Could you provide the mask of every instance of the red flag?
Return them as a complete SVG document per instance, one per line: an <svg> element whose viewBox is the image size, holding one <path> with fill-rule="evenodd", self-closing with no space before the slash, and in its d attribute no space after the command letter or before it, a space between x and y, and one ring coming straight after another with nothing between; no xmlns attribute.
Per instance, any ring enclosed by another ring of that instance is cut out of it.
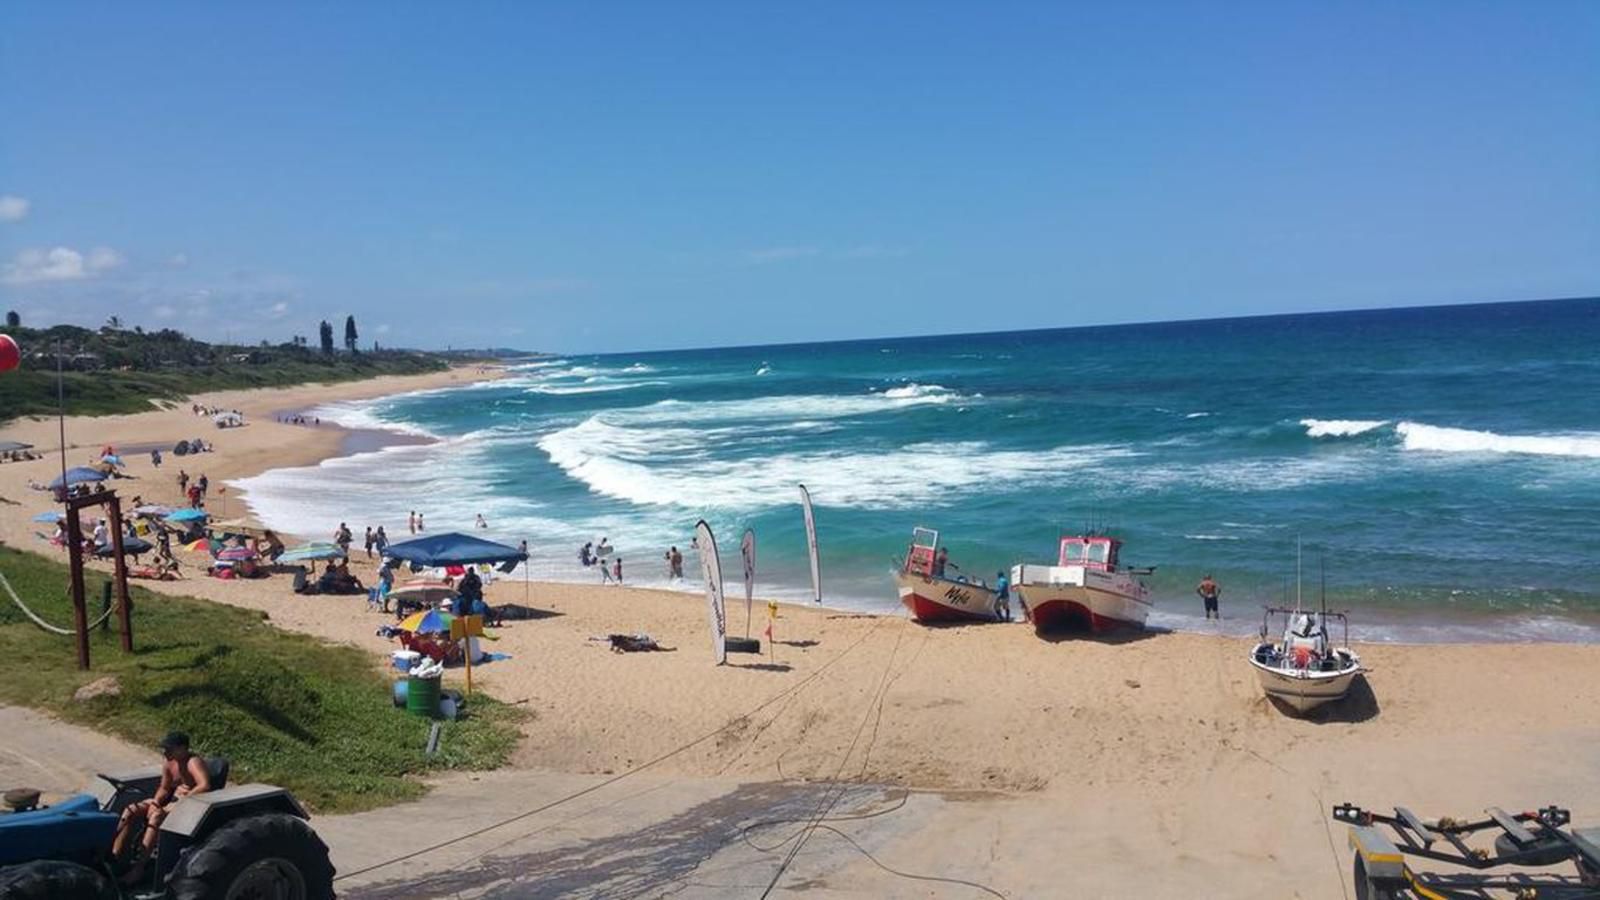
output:
<svg viewBox="0 0 1600 900"><path fill-rule="evenodd" d="M770 620L763 634L770 642L773 636L773 624Z"/></svg>

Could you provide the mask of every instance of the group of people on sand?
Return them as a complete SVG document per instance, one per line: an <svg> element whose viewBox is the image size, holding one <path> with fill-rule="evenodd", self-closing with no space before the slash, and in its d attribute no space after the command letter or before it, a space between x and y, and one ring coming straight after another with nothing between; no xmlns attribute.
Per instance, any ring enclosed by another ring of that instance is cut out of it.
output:
<svg viewBox="0 0 1600 900"><path fill-rule="evenodd" d="M225 409L218 407L211 407L198 404L191 404L191 410L194 415L199 416L214 416L226 414L238 417L242 419L244 415L237 409Z"/></svg>
<svg viewBox="0 0 1600 900"><path fill-rule="evenodd" d="M307 417L303 415L295 414L297 415L281 415L276 418L279 424L287 424L318 427L320 424L320 417Z"/></svg>
<svg viewBox="0 0 1600 900"><path fill-rule="evenodd" d="M203 473L191 481L190 476L181 467L176 479L180 492L184 494L191 508L202 509L208 493L209 485L208 477Z"/></svg>

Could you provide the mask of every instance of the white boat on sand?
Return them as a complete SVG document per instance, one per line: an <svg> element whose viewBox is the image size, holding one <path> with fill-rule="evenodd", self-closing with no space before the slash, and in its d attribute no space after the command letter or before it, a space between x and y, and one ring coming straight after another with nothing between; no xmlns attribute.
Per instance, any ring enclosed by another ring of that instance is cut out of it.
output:
<svg viewBox="0 0 1600 900"><path fill-rule="evenodd" d="M1041 632L1077 626L1095 633L1121 627L1143 628L1153 605L1148 586L1137 576L1150 573L1152 569L1133 569L1119 563L1121 540L1102 534L1062 536L1056 565L1018 564L1012 570L1012 588L1020 597L1029 620Z"/></svg>
<svg viewBox="0 0 1600 900"><path fill-rule="evenodd" d="M1250 659L1266 695L1301 713L1345 697L1362 668L1358 655L1348 648L1348 622L1344 613L1313 612L1277 607L1267 607L1261 632L1262 640L1251 650ZM1328 635L1328 619L1338 619L1344 626L1344 646L1334 646ZM1287 621L1281 641L1268 640L1269 628L1274 616L1283 616Z"/></svg>
<svg viewBox="0 0 1600 900"><path fill-rule="evenodd" d="M937 531L919 527L914 530L912 543L896 577L898 596L913 618L920 622L996 621L1000 618L997 609L997 594L985 582L947 576L946 567L954 568L939 551Z"/></svg>

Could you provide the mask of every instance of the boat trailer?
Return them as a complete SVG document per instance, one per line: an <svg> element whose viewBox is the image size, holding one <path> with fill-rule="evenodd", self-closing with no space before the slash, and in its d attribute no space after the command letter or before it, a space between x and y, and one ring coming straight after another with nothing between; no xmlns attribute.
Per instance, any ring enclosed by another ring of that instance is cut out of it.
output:
<svg viewBox="0 0 1600 900"><path fill-rule="evenodd" d="M1572 829L1570 811L1554 806L1513 814L1489 807L1485 819L1469 821L1446 818L1425 822L1405 807L1396 808L1393 816L1368 811L1347 803L1332 807L1333 819L1350 825L1349 843L1354 853L1353 874L1357 900L1418 897L1442 900L1501 898L1521 900L1595 900L1600 897L1600 828ZM1406 863L1407 855L1469 870L1437 873L1413 871ZM1526 871L1486 872L1507 867L1551 867L1570 861L1576 866L1576 875ZM1467 840L1482 832L1497 832L1491 848L1471 846ZM1393 841L1380 826L1394 833Z"/></svg>

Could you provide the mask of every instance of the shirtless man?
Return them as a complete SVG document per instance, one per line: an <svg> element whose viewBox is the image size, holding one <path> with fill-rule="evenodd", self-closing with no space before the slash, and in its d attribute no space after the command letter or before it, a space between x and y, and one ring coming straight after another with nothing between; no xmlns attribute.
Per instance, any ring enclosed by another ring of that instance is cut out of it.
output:
<svg viewBox="0 0 1600 900"><path fill-rule="evenodd" d="M1214 617L1220 620L1219 599L1221 591L1220 587L1210 574L1206 574L1195 590L1203 601L1205 616L1208 620Z"/></svg>
<svg viewBox="0 0 1600 900"><path fill-rule="evenodd" d="M193 794L204 793L212 788L203 759L190 753L188 736L181 732L171 732L162 740L160 747L165 758L160 783L153 798L130 805L122 813L112 847L112 859L120 858L125 850L134 821L141 816L147 821L135 865L124 878L125 883L135 883L141 879L145 866L159 838L159 827L177 801Z"/></svg>

